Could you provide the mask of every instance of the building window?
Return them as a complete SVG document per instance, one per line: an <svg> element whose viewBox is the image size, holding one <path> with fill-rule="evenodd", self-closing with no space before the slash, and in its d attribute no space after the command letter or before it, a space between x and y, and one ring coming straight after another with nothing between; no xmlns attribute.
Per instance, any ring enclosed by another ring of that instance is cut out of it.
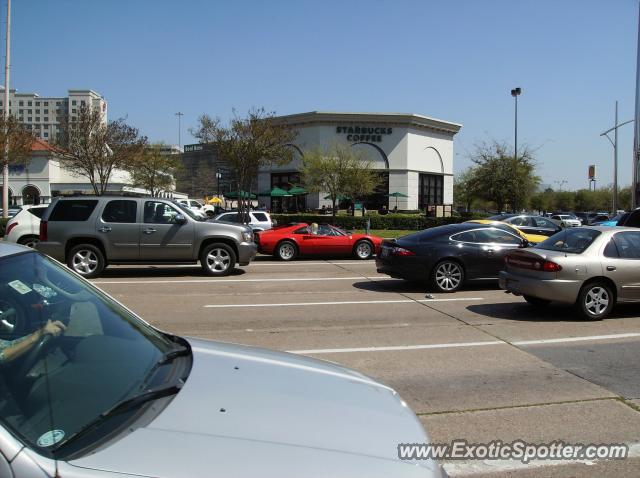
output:
<svg viewBox="0 0 640 478"><path fill-rule="evenodd" d="M45 138L48 138L49 134L48 132L44 132L43 135Z"/></svg>
<svg viewBox="0 0 640 478"><path fill-rule="evenodd" d="M76 113L77 112L76 109L72 109L72 113Z"/></svg>
<svg viewBox="0 0 640 478"><path fill-rule="evenodd" d="M24 114L24 110L22 109L20 109L19 112L20 115L23 115Z"/></svg>
<svg viewBox="0 0 640 478"><path fill-rule="evenodd" d="M40 122L40 118L38 117L36 117L35 120L36 122Z"/></svg>
<svg viewBox="0 0 640 478"><path fill-rule="evenodd" d="M31 109L27 110L28 115L29 114L32 114L32 111L34 110Z"/></svg>
<svg viewBox="0 0 640 478"><path fill-rule="evenodd" d="M36 114L40 114L40 109L36 109L35 112Z"/></svg>
<svg viewBox="0 0 640 478"><path fill-rule="evenodd" d="M81 100L81 104L83 107L86 103L85 100Z"/></svg>
<svg viewBox="0 0 640 478"><path fill-rule="evenodd" d="M28 106L32 106L32 101L28 101Z"/></svg>
<svg viewBox="0 0 640 478"><path fill-rule="evenodd" d="M72 100L72 105L76 106L75 105L77 104L76 100Z"/></svg>
<svg viewBox="0 0 640 478"><path fill-rule="evenodd" d="M420 174L419 181L419 208L423 209L428 206L439 205L443 204L443 175Z"/></svg>
<svg viewBox="0 0 640 478"><path fill-rule="evenodd" d="M40 106L40 101L36 101L35 104L35 106Z"/></svg>
<svg viewBox="0 0 640 478"><path fill-rule="evenodd" d="M60 106L61 105L61 101L56 101L56 106Z"/></svg>
<svg viewBox="0 0 640 478"><path fill-rule="evenodd" d="M47 101L45 101L44 104L44 106L49 106L49 102Z"/></svg>
<svg viewBox="0 0 640 478"><path fill-rule="evenodd" d="M49 122L49 118L48 117L44 117L44 122Z"/></svg>
<svg viewBox="0 0 640 478"><path fill-rule="evenodd" d="M28 122L32 122L32 117L28 117Z"/></svg>
<svg viewBox="0 0 640 478"><path fill-rule="evenodd" d="M25 103L21 100L20 102L19 100L19 106L23 106L24 104Z"/></svg>

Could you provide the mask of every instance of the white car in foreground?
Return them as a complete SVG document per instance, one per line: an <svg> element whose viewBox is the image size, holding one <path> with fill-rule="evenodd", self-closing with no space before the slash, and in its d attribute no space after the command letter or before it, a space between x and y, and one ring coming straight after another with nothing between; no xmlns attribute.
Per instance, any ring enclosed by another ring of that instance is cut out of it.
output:
<svg viewBox="0 0 640 478"><path fill-rule="evenodd" d="M9 220L6 226L6 230L4 240L15 243L25 245L32 248L38 243L40 223L40 219L47 208L49 204L29 206L22 206L18 213Z"/></svg>

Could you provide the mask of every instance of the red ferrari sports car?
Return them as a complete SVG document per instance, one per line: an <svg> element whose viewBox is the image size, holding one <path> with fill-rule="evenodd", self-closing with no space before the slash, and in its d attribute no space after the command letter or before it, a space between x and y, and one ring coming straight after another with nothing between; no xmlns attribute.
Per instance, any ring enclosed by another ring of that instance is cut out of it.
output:
<svg viewBox="0 0 640 478"><path fill-rule="evenodd" d="M255 236L259 252L276 256L282 260L289 261L300 255L353 255L359 259L369 259L380 250L383 238L362 234L350 234L334 226L322 224L316 228L303 223L283 226L269 230L257 232Z"/></svg>

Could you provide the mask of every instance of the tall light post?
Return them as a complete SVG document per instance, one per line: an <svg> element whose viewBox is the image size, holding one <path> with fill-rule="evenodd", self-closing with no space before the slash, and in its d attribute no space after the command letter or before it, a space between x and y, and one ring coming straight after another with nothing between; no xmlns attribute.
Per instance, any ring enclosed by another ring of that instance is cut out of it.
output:
<svg viewBox="0 0 640 478"><path fill-rule="evenodd" d="M639 176L640 160L640 9L639 7L638 18L638 32L637 49L636 72L636 87L635 110L634 121L635 119L634 132L634 147L632 165L633 165L631 191L632 210L636 208L640 202L640 180Z"/></svg>
<svg viewBox="0 0 640 478"><path fill-rule="evenodd" d="M569 182L566 180L555 180L554 183L557 184L558 184L559 190L559 192L562 192L562 189L563 185L567 184Z"/></svg>
<svg viewBox="0 0 640 478"><path fill-rule="evenodd" d="M178 132L179 148L181 151L181 117L185 115L181 112L178 112L174 115L178 117Z"/></svg>
<svg viewBox="0 0 640 478"><path fill-rule="evenodd" d="M6 44L5 73L4 107L2 111L6 126L10 113L10 101L9 97L10 85L10 31L11 9L11 0L7 0ZM3 216L4 220L8 218L9 200L9 184L9 169L8 165L9 159L9 142L7 136L8 132L5 128L5 146L3 154L3 187L2 194Z"/></svg>
<svg viewBox="0 0 640 478"><path fill-rule="evenodd" d="M218 199L220 196L220 180L222 176L221 172L218 170L216 171L217 187L217 193Z"/></svg>
<svg viewBox="0 0 640 478"><path fill-rule="evenodd" d="M618 128L634 121L631 120L618 124L618 100L615 103L615 119L614 126L600 135L601 136L605 136L612 144L614 151L613 189L612 206L614 215L618 209ZM612 131L614 131L614 139L612 140L607 134Z"/></svg>
<svg viewBox="0 0 640 478"><path fill-rule="evenodd" d="M514 124L515 128L514 135L514 168L513 172L514 176L514 181L517 176L517 164L518 152L517 148L518 128L518 96L522 93L522 89L519 87L517 87L511 90L511 96L515 98L515 119ZM513 211L516 212L515 193L511 201L513 202L512 207Z"/></svg>

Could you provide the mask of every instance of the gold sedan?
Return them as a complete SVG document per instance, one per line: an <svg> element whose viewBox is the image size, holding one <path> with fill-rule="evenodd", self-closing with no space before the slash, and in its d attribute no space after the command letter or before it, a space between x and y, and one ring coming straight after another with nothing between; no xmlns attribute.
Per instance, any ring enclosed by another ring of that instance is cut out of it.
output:
<svg viewBox="0 0 640 478"><path fill-rule="evenodd" d="M465 222L483 224L488 224L499 227L505 230L512 232L525 239L531 244L537 244L549 238L546 236L534 234L529 234L525 233L516 227L512 225L501 221L489 220L471 220Z"/></svg>

